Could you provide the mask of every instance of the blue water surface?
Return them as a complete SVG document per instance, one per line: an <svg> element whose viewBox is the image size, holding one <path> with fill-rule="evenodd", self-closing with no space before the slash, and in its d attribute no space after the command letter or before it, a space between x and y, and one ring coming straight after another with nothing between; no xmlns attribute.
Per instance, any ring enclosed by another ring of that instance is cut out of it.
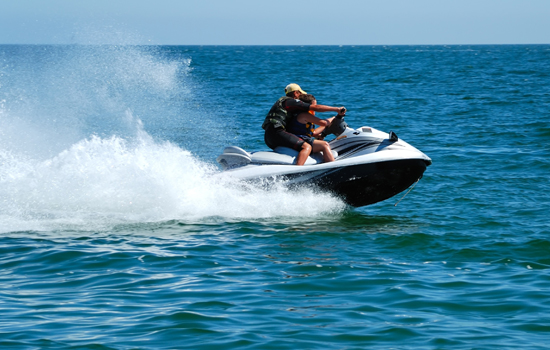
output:
<svg viewBox="0 0 550 350"><path fill-rule="evenodd" d="M550 45L450 46L38 46L0 45L0 348L5 349L537 349L548 349L550 329L550 79ZM322 104L348 107L346 120L351 127L370 126L385 131L392 130L434 160L417 186L396 206L402 194L384 202L361 208L348 208L339 199L312 189L295 193L282 186L267 190L220 180L215 159L227 144L253 151L265 149L261 124L268 110L290 82L298 83Z"/></svg>

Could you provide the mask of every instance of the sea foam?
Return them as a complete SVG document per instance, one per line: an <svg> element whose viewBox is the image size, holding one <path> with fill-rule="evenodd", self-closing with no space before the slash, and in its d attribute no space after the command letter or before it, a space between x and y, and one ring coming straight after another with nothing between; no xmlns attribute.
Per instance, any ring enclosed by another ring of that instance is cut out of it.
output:
<svg viewBox="0 0 550 350"><path fill-rule="evenodd" d="M279 216L308 216L343 210L343 205L340 201L325 194L316 194L311 191L289 191L282 182L268 188L257 187L223 176L216 166L200 160L191 153L169 142L156 142L143 132L138 138L130 141L114 136L107 138L92 136L73 145L52 158L42 161L18 159L6 153L0 154L2 165L0 169L0 216L0 232L27 230L51 230L56 228L97 229L112 225L173 220L198 220L208 217L235 218L247 218L252 219Z"/></svg>

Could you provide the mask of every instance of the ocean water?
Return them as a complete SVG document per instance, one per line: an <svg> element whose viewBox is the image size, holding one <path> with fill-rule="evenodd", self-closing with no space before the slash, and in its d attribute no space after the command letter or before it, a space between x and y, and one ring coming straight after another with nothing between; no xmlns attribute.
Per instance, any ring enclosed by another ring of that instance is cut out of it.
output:
<svg viewBox="0 0 550 350"><path fill-rule="evenodd" d="M550 341L550 45L470 46L150 46L108 45L26 46L0 45L0 349L547 349ZM294 193L281 184L269 190L247 186L221 176L215 159L228 144L254 151L264 149L261 124L267 111L289 82L297 82L322 104L347 106L350 127L369 126L395 133L434 159L420 183L395 207L402 194L372 206L351 208L329 194L307 189Z"/></svg>

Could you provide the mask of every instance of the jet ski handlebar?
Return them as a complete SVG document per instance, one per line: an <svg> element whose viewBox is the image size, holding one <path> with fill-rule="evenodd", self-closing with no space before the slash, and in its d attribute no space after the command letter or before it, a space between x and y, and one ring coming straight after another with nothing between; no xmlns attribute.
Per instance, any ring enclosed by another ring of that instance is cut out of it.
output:
<svg viewBox="0 0 550 350"><path fill-rule="evenodd" d="M333 134L337 137L341 135L346 129L348 125L347 124L344 120L344 115L338 114L332 121L330 125L323 130L322 134L323 138L330 134ZM345 112L345 107L344 109L344 114Z"/></svg>

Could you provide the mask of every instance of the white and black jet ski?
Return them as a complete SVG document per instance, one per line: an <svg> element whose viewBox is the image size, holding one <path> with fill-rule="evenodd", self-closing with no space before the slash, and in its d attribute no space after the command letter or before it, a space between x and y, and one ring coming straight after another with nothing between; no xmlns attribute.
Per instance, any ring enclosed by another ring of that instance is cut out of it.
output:
<svg viewBox="0 0 550 350"><path fill-rule="evenodd" d="M383 201L405 190L418 181L432 161L428 156L399 138L394 132L386 133L367 126L356 129L349 128L342 118L335 118L326 132L337 137L329 142L335 158L335 162L323 163L322 153L312 154L303 166L294 166L298 151L280 146L273 151L248 152L236 146L226 147L217 160L226 174L239 179L250 181L261 180L265 185L265 180L284 179L289 186L298 186L315 187L335 193L351 206L358 207Z"/></svg>

